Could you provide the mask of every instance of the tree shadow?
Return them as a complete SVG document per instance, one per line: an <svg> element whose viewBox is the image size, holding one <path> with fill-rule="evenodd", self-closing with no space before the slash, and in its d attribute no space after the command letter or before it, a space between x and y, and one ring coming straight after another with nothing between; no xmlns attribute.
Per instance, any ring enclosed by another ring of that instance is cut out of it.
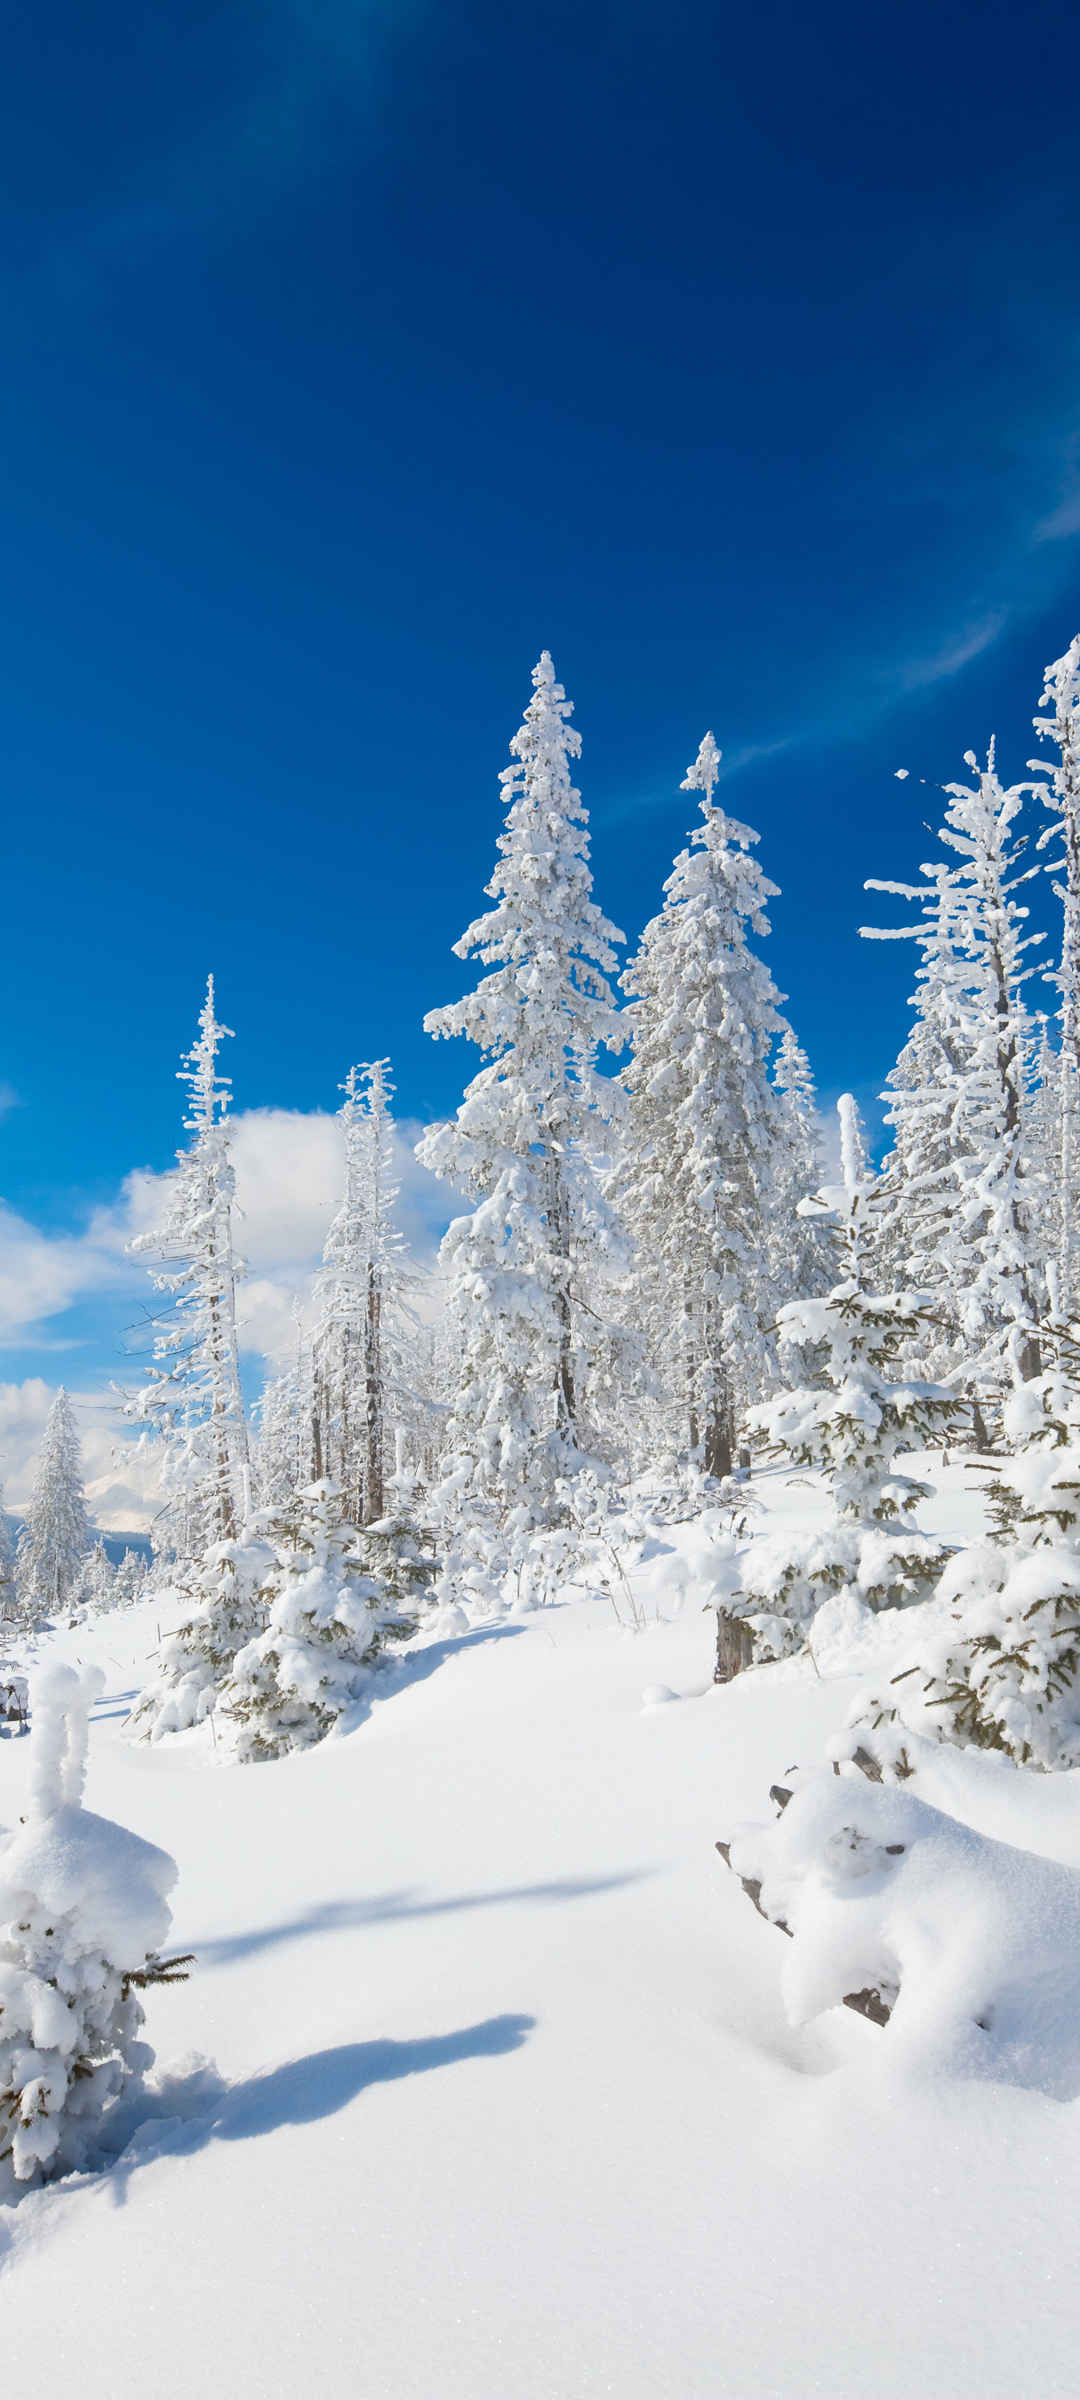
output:
<svg viewBox="0 0 1080 2400"><path fill-rule="evenodd" d="M411 1889L321 1903L289 1919L236 1934L202 1939L184 1936L178 1946L195 1953L200 1968L226 1965L306 1937L519 1902L565 1902L616 1889L639 1880L647 1870L635 1870L592 1878L568 1878L483 1892L467 1893L427 1899Z"/></svg>
<svg viewBox="0 0 1080 2400"><path fill-rule="evenodd" d="M161 2157L191 2156L217 2142L247 2141L288 2127L315 2123L337 2113L374 2085L393 2082L472 2059L504 2057L521 2048L537 2020L528 2014L506 2013L445 2034L400 2041L388 2038L324 2049L228 2086L206 2065L187 2076L164 2080L155 2094L139 2094L120 2107L107 2134L111 2158L104 2170L116 2206L124 2206L132 2174Z"/></svg>
<svg viewBox="0 0 1080 2400"><path fill-rule="evenodd" d="M513 1640L526 1630L523 1624L499 1621L438 1640L425 1642L396 1654L388 1653L380 1658L367 1688L340 1717L337 1730L338 1738L347 1737L367 1721L374 1705L426 1680L454 1656L492 1641Z"/></svg>

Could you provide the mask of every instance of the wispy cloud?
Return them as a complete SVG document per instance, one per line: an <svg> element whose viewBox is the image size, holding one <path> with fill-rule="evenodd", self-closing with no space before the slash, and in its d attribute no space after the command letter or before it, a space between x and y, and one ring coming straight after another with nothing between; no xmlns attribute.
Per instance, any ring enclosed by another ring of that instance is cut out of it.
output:
<svg viewBox="0 0 1080 2400"><path fill-rule="evenodd" d="M1036 524L1033 535L1033 541L1036 545L1068 539L1080 533L1080 486L1061 500L1056 508Z"/></svg>
<svg viewBox="0 0 1080 2400"><path fill-rule="evenodd" d="M207 74L207 107L202 122L181 141L159 149L150 167L109 205L70 220L60 240L55 263L61 282L76 290L93 282L101 271L134 266L176 239L225 239L294 189L315 158L323 160L334 144L356 143L358 120L369 142L383 139L378 101L387 52L407 34L428 0L397 0L390 11L373 0L273 0L253 18L248 85L222 105L212 72Z"/></svg>
<svg viewBox="0 0 1080 2400"><path fill-rule="evenodd" d="M915 692L949 679L959 673L998 640L1008 621L1008 611L1002 608L991 612L957 636L945 640L927 655L910 659L894 670L896 680L902 693Z"/></svg>

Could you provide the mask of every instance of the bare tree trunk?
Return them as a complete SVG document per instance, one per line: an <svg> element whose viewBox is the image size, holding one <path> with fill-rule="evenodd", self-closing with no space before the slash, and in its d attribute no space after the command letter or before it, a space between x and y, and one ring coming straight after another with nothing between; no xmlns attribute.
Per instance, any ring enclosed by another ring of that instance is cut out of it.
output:
<svg viewBox="0 0 1080 2400"><path fill-rule="evenodd" d="M991 953L996 981L996 1005L999 1028L998 1065L1004 1104L1005 1130L1011 1144L1018 1179L1020 1174L1019 1153L1022 1133L1021 1114L1020 1062L1015 1039L1009 1030L1010 996L1004 961L996 945ZM1033 1331L1025 1330L1016 1345L1016 1365L1023 1381L1034 1380L1042 1371L1040 1346ZM1020 1267L1019 1293L1030 1328L1038 1314L1027 1268ZM1010 1214L1022 1257L1024 1232L1021 1209L1014 1195L1010 1204Z"/></svg>
<svg viewBox="0 0 1080 2400"><path fill-rule="evenodd" d="M374 1262L369 1262L365 1330L365 1461L363 1522L372 1523L384 1515L383 1410L381 1328L381 1296Z"/></svg>
<svg viewBox="0 0 1080 2400"><path fill-rule="evenodd" d="M572 1319L569 1288L570 1256L570 1233L568 1197L558 1155L553 1155L553 1146L548 1145L549 1230L551 1249L557 1263L555 1301L558 1331L555 1389L556 1427L570 1443L575 1439L576 1407L572 1362Z"/></svg>
<svg viewBox="0 0 1080 2400"><path fill-rule="evenodd" d="M717 1609L717 1633L714 1683L727 1684L752 1663L753 1639L751 1629L745 1620L730 1615L722 1609Z"/></svg>
<svg viewBox="0 0 1080 2400"><path fill-rule="evenodd" d="M701 1437L697 1388L697 1362L692 1288L688 1282L684 1290L685 1365L686 1377L688 1438L689 1455L692 1460L698 1450Z"/></svg>

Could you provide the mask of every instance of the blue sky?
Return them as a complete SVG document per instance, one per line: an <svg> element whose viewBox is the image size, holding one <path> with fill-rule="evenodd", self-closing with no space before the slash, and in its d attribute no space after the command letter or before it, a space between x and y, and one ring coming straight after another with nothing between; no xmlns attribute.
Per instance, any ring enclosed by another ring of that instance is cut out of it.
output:
<svg viewBox="0 0 1080 2400"><path fill-rule="evenodd" d="M452 1106L469 1061L421 1034L422 1012L461 988L450 945L477 907L498 826L498 772L545 645L577 704L599 900L634 936L689 822L679 782L707 724L726 751L725 803L761 829L763 863L782 888L770 958L824 1089L874 1092L903 1037L910 959L857 941L863 876L911 871L935 800L914 779L946 779L996 729L1007 772L1023 768L1042 669L1080 624L1076 15L1045 5L665 7L294 0L186 5L19 13L6 32L2 558L8 593L0 671L8 800L5 1088L0 1189L24 1225L77 1247L132 1168L164 1169L179 1136L175 1068L212 966L234 1042L237 1105L306 1112L330 1106L351 1059L390 1052L410 1119ZM77 1339L83 1378L104 1373L117 1338L94 1276L63 1312L44 1310L47 1341ZM55 1379L56 1357L24 1323L6 1371Z"/></svg>

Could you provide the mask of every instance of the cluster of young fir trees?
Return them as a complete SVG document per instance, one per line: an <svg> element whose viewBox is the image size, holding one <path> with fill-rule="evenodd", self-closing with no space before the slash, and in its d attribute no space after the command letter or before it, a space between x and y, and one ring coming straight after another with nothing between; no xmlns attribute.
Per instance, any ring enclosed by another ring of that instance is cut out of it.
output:
<svg viewBox="0 0 1080 2400"><path fill-rule="evenodd" d="M18 1537L0 1499L0 1655L51 1624L65 1622L82 1613L96 1614L129 1604L141 1596L146 1577L146 1561L129 1547L117 1565L111 1560L103 1536L93 1534L87 1514L80 1443L69 1396L62 1386L50 1406L35 1467L32 1493Z"/></svg>
<svg viewBox="0 0 1080 2400"><path fill-rule="evenodd" d="M720 754L710 733L684 781L701 814L616 994L617 932L593 900L586 812L571 776L581 743L547 652L502 779L506 811L486 908L454 946L481 969L473 990L425 1019L434 1038L467 1037L481 1057L454 1118L425 1134L418 1155L462 1200L422 1307L394 1219L392 1087L385 1061L349 1073L342 1111L345 1184L292 1368L269 1386L250 1429L239 1376L228 1106L212 982L188 1062L188 1135L163 1225L143 1240L165 1303L150 1381L131 1409L164 1437L168 1502L158 1536L193 1607L139 1713L154 1733L224 1710L254 1757L316 1737L363 1693L377 1656L414 1617L434 1573L442 1599L486 1600L513 1587L543 1538L643 1472L725 1479L747 1428L829 1475L836 1525L815 1556L757 1556L760 1589L743 1594L739 1658L790 1647L828 1593L853 1588L873 1607L922 1596L943 1562L911 1515L919 1492L892 1468L894 1452L972 1422L980 1439L1009 1390L1042 1374L1045 1318L1068 1316L1077 1272L1077 950L1080 901L1080 642L1049 673L1038 728L1053 750L1028 784L1002 787L994 760L946 792L945 857L894 891L918 903L915 1026L888 1084L893 1150L880 1177L868 1176L848 1117L844 1190L812 1203L822 1178L811 1072L758 950L775 890L753 856L758 837L717 805ZM1065 927L1052 1016L1035 1013L1025 887L1057 834ZM1028 803L1050 813L1030 857L1017 820Z"/></svg>

